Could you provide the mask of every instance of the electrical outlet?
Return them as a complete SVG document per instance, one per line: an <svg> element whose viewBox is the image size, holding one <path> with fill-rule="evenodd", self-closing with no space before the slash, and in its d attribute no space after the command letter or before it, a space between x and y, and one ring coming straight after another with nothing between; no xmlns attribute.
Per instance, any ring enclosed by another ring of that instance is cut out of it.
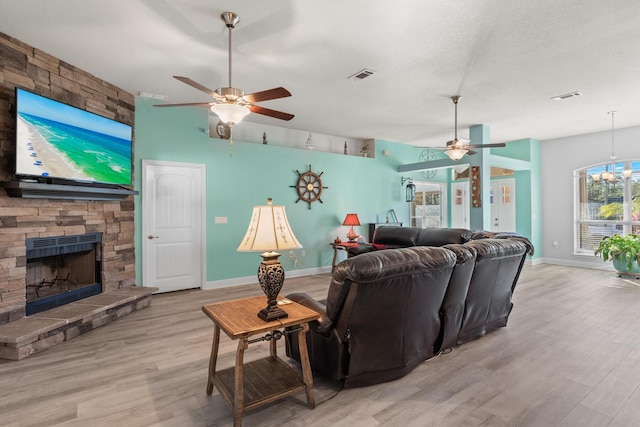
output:
<svg viewBox="0 0 640 427"><path fill-rule="evenodd" d="M306 253L305 254L305 250L302 250L301 252L301 256L303 256L304 257Z"/></svg>

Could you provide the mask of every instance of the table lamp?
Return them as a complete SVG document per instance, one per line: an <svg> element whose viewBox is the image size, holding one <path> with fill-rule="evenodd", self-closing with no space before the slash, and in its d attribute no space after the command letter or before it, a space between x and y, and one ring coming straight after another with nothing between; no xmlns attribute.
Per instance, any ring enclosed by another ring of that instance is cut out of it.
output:
<svg viewBox="0 0 640 427"><path fill-rule="evenodd" d="M358 236L355 232L353 228L353 226L359 226L361 225L359 221L358 217L356 213L348 213L345 218L342 225L345 226L351 226L351 227L347 234L347 238L348 238L350 242L354 242L355 240Z"/></svg>
<svg viewBox="0 0 640 427"><path fill-rule="evenodd" d="M266 206L254 206L252 215L248 229L237 251L242 252L264 252L260 254L263 259L258 268L257 274L259 283L267 298L267 306L258 313L258 317L266 321L272 321L289 315L277 305L277 297L283 285L285 274L282 266L278 259L280 255L276 250L288 250L302 248L291 229L286 215L284 206L273 206L271 197Z"/></svg>

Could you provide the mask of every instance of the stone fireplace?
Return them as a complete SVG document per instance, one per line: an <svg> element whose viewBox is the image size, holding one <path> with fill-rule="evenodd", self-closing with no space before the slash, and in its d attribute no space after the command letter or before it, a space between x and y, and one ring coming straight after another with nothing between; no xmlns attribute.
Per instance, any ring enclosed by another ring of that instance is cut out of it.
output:
<svg viewBox="0 0 640 427"><path fill-rule="evenodd" d="M28 295L48 292L53 286L36 287L42 280L62 285L67 273L47 274L36 278L28 259L27 239L45 239L99 233L102 240L94 259L99 261L102 272L96 273L103 293L109 293L135 284L134 209L134 197L128 196L119 200L89 200L75 195L64 198L54 194L31 194L27 197L11 197L4 187L0 190L0 325L13 323L25 317ZM38 49L0 32L0 136L0 181L9 182L13 180L15 157L15 87L21 87L82 109L132 125L134 124L134 96L118 87ZM76 279L72 272L68 278L76 283Z"/></svg>
<svg viewBox="0 0 640 427"><path fill-rule="evenodd" d="M27 238L26 245L26 312L27 316L102 293L101 278L101 252L102 233L87 233L82 235L60 236L37 238Z"/></svg>
<svg viewBox="0 0 640 427"><path fill-rule="evenodd" d="M0 32L0 183L0 264L0 359L20 360L148 306L151 302L151 295L157 288L135 286L134 199L132 189L109 190L115 197L105 197L102 191L88 191L83 187L60 190L61 185L52 185L44 192L35 184L20 187L17 192L14 178L16 150L15 135L16 131L15 88L19 87L130 125L134 125L134 96L103 80L38 49ZM26 316L41 300L58 305ZM68 303L67 298L78 299ZM99 295L86 296L87 292Z"/></svg>

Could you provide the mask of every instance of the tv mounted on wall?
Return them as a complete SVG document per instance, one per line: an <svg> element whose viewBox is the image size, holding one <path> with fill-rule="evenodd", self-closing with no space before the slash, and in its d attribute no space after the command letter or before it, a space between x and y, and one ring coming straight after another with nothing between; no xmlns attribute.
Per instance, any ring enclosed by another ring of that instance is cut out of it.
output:
<svg viewBox="0 0 640 427"><path fill-rule="evenodd" d="M131 185L132 153L132 126L54 100L20 88L16 88L16 178L35 180L39 182L104 184L116 186Z"/></svg>

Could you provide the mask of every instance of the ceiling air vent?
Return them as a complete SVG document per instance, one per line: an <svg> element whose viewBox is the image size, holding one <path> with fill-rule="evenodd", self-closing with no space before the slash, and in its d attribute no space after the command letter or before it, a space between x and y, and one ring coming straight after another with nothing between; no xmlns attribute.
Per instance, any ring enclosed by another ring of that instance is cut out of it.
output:
<svg viewBox="0 0 640 427"><path fill-rule="evenodd" d="M551 100L562 100L574 97L580 96L583 94L582 93L578 91L574 91L569 93L552 97L551 96Z"/></svg>
<svg viewBox="0 0 640 427"><path fill-rule="evenodd" d="M368 69L365 68L352 75L348 77L348 79L356 81L365 79L366 78L375 74L375 71Z"/></svg>

